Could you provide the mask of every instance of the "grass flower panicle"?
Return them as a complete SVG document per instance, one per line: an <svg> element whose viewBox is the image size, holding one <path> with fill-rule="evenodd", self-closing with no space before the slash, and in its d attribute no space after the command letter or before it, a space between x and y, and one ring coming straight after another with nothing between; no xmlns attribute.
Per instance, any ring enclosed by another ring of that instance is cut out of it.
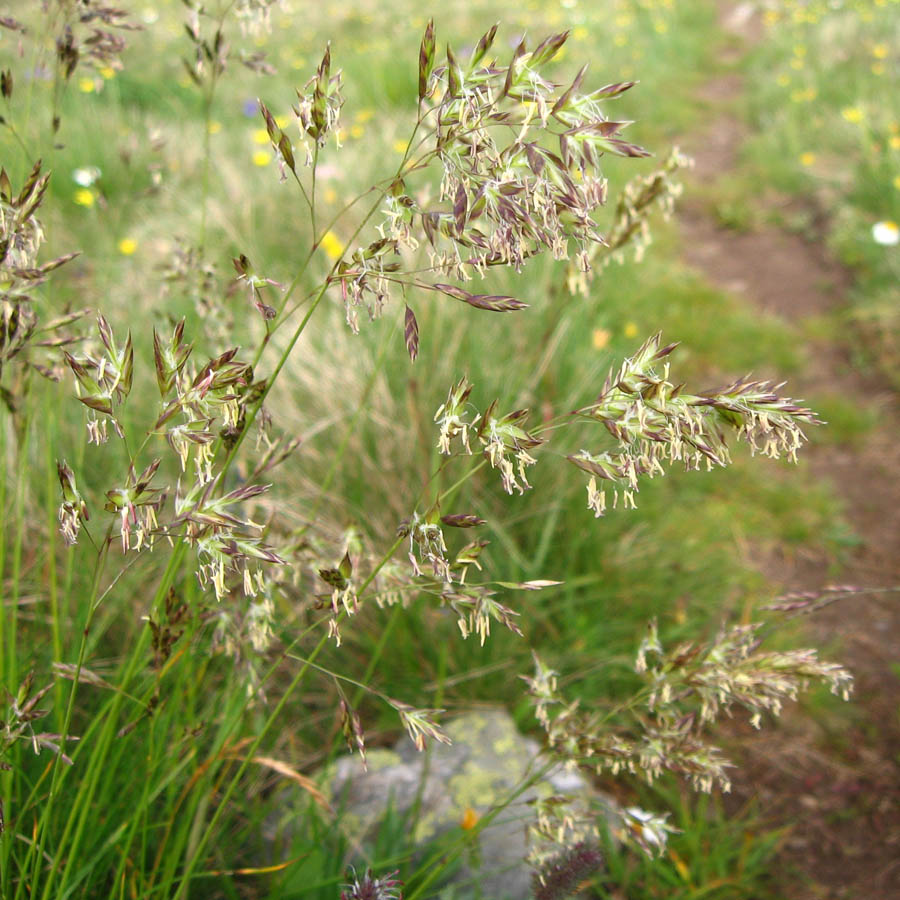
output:
<svg viewBox="0 0 900 900"><path fill-rule="evenodd" d="M241 29L244 34L256 35L270 31L271 27L271 15L272 9L283 5L283 0L237 0L234 9L235 14L240 24Z"/></svg>
<svg viewBox="0 0 900 900"><path fill-rule="evenodd" d="M492 414L496 404L496 400L483 415L477 429L476 436L485 445L484 453L488 458L492 467L500 470L503 487L507 494L512 494L515 489L520 494L530 487L525 474L526 467L536 464L536 459L527 452L545 442L522 427L529 414L529 409L520 409L498 418ZM510 454L517 463L514 470Z"/></svg>
<svg viewBox="0 0 900 900"><path fill-rule="evenodd" d="M183 899L202 877L227 877L210 866L234 823L236 797L255 797L247 766L263 765L329 806L308 776L287 765L263 744L298 714L320 743L310 758L328 755L335 740L366 760L368 699L387 704L417 748L451 741L437 720L457 699L444 689L470 676L445 671L455 655L426 658L420 641L410 655L429 673L433 660L436 693L420 703L395 699L386 671L399 632L454 622L483 646L498 624L524 644L534 604L512 604L512 594L554 588L563 582L527 575L492 575L501 555L519 572L556 558L561 498L553 498L531 558L518 548L518 535L495 522L497 544L456 531L489 527L476 491L459 493L484 468L508 495L525 496L541 445L593 428L607 444L566 458L588 474L588 508L632 507L641 482L679 462L690 470L729 464L728 434L748 444L752 453L795 460L815 413L781 394L782 384L740 379L720 389L692 394L669 378L670 345L654 335L610 372L594 402L554 417L550 397L534 396L546 368L521 393L542 416L497 399L478 408L472 400L474 385L458 372L419 447L434 470L423 473L407 443L400 416L386 417L403 457L403 486L381 506L369 501L385 469L373 453L355 453L381 397L400 393L380 377L387 350L341 368L332 386L317 367L338 328L324 334L325 347L305 333L323 301L339 297L350 332L375 319L399 296L404 345L413 364L432 342L420 337L417 303L427 300L472 315L517 313L529 306L502 287L475 288L493 269L521 273L537 256L567 263L546 271L554 303L564 282L586 292L592 276L631 247L639 259L649 242L649 216L669 212L679 194L675 174L689 162L677 151L615 195L604 171L610 155L634 160L648 153L624 137L629 121L609 110L636 82L586 87L586 67L559 83L549 75L569 32L499 51L496 26L463 55L449 46L439 57L432 21L419 44L414 121L405 141L391 124L382 130L394 169L345 204L336 179L343 169L323 158L341 143L344 80L327 45L311 79L297 93L291 116L273 115L243 84L232 116L261 114L248 160L277 191L298 190L309 227L277 235L283 243L269 261L254 234L250 255L231 249L232 274L219 274L221 246L235 244L215 213L213 193L229 171L217 166L229 107L216 92L234 59L256 72L271 71L259 52L231 48L235 27L264 39L278 0L185 1L189 47L183 88L202 110L202 156L172 155L200 224L192 240L154 238L149 217L137 228L123 186L148 173L146 198L156 200L165 159L139 169L133 134L117 162L115 153L86 153L70 160L64 213L88 230L114 219L111 271L141 280L155 270L162 284L152 330L152 373L141 339L103 311L94 334L76 349L70 328L84 313L66 309L45 317L40 287L74 253L40 262L45 232L36 216L48 193L49 176L35 164L17 194L0 170L0 391L13 426L4 431L5 450L18 463L40 460L29 440L38 431L28 371L74 375L75 408L85 407L90 457L54 451L68 439L62 415L46 429L61 492L11 476L0 484L7 507L19 517L0 548L5 590L11 594L0 617L1 680L21 685L8 699L0 731L1 788L24 800L30 832L1 843L0 891L45 898L129 884L134 892ZM665 649L653 623L637 650L639 689L619 704L565 696L561 678L536 652L533 675L523 679L546 737L546 773L555 767L634 774L650 780L674 772L698 789L727 788L729 764L703 730L736 706L756 725L816 681L847 697L852 679L842 667L820 661L814 651L763 651L757 625L726 628L710 642ZM70 98L110 116L137 79L117 77L125 13L109 7L50 0L40 6L52 29L1 18L0 25L39 43L53 37L52 58L36 45L34 66L46 66L51 136L58 128L64 86L86 60L91 92ZM537 900L567 895L604 865L596 809L541 795L529 827ZM44 568L55 677L70 683L35 691L32 676L21 679L23 637L38 635L45 619L21 612ZM653 856L662 853L672 830L664 817L633 806L621 812L621 835ZM277 421L321 406L326 412L304 432L303 452L295 455L301 489L281 492L270 474L301 447L301 436ZM400 900L396 872L378 878L351 870L341 900ZM358 413L345 416L335 397L372 362ZM459 832L470 842L516 794L485 813L468 805ZM22 769L22 741L56 755L41 775ZM58 529L66 551L31 552L31 534ZM126 821L114 792L144 774ZM425 871L413 890L419 897L463 844ZM291 368L316 371L299 391L282 391ZM33 527L27 516L35 497L50 496L46 517ZM296 866L304 879L321 847L265 874ZM21 132L3 121L26 158L35 127ZM618 330L596 327L594 351L610 347ZM66 756L75 723L86 722L86 741ZM5 100L13 99L13 74L0 72ZM52 713L56 731L37 732L32 725ZM162 152L161 131L148 129L152 153ZM102 688L102 700L82 698L82 685ZM599 219L611 196L617 200L606 226ZM169 257L155 269L150 264L157 245ZM348 135L376 114L362 109ZM621 334L635 338L638 325L624 319ZM79 777L64 776L60 763L75 763ZM654 36L666 32L662 16L652 18ZM279 266L297 262L283 286ZM108 647L125 634L130 652ZM311 690L307 681L319 674L324 688Z"/></svg>
<svg viewBox="0 0 900 900"><path fill-rule="evenodd" d="M606 202L607 184L598 167L604 153L638 158L649 154L620 136L628 122L607 120L603 105L631 88L635 82L612 83L589 93L580 92L585 69L564 89L539 73L565 45L568 33L553 34L530 52L522 41L505 67L491 55L497 27L484 34L468 61L460 62L449 47L445 65L436 59L433 23L428 24L419 53L419 113L413 137L404 148L401 168L382 193L383 222L377 226L379 237L345 257L345 251L333 255L337 262L329 281L339 286L349 325L356 332L361 305L376 319L397 286L437 291L489 311L511 311L525 306L512 298L472 294L458 287L404 277L397 256L425 244L429 258L428 271L466 281L497 265L521 269L527 259L545 251L567 260L572 245L583 272L590 268L588 246L606 243L592 216ZM298 103L293 109L304 137L311 137L318 151L305 148L306 165L315 168L328 133L337 133L342 100L340 73L332 75L329 45L315 75L298 94ZM260 104L268 136L283 165L294 173L312 211L315 198L315 173L309 191L305 190L295 167L295 148L264 103ZM639 219L656 200L665 201L664 175L637 192L630 208ZM427 203L407 182L436 167L441 176L436 205ZM617 248L634 239L637 228L618 236ZM555 142L555 150L543 145L545 136Z"/></svg>
<svg viewBox="0 0 900 900"><path fill-rule="evenodd" d="M468 586L461 584L458 587L445 589L441 596L442 601L449 605L457 615L457 623L464 639L474 632L479 636L480 645L484 645L486 638L490 636L490 620L495 620L515 634L521 637L523 633L513 618L521 614L493 599L497 592L482 586Z"/></svg>
<svg viewBox="0 0 900 900"><path fill-rule="evenodd" d="M422 576L422 571L419 565L420 560L429 564L434 577L445 583L453 582L447 548L442 531L437 521L430 521L432 514L423 519L415 511L411 518L402 522L398 530L399 537L409 537L409 549L408 556L413 572L416 576Z"/></svg>
<svg viewBox="0 0 900 900"><path fill-rule="evenodd" d="M394 878L396 871L380 878L374 878L371 869L367 869L364 875L360 877L351 869L347 877L352 879L349 883L345 884L341 894L341 900L403 900L399 889L403 883Z"/></svg>
<svg viewBox="0 0 900 900"><path fill-rule="evenodd" d="M93 412L102 414L108 418L120 438L124 433L115 414L114 407L119 407L124 403L131 391L133 378L133 346L130 331L122 345L117 344L111 327L103 315L98 315L97 328L104 353L97 355L87 354L77 357L65 352L65 360L75 376L78 399Z"/></svg>
<svg viewBox="0 0 900 900"><path fill-rule="evenodd" d="M661 855L667 846L669 835L679 830L667 823L668 814L658 814L646 811L638 807L630 807L621 811L621 815L623 826L622 834L632 841L644 852L649 856Z"/></svg>
<svg viewBox="0 0 900 900"><path fill-rule="evenodd" d="M86 503L77 488L74 473L65 461L57 462L58 474L62 490L63 500L58 511L58 517L60 525L60 531L67 545L75 545L83 521L90 519Z"/></svg>
<svg viewBox="0 0 900 900"><path fill-rule="evenodd" d="M350 753L358 752L365 770L367 770L365 740L364 733L359 715L356 711L351 708L341 688L337 687L340 698L340 712L341 730Z"/></svg>
<svg viewBox="0 0 900 900"><path fill-rule="evenodd" d="M776 394L782 385L740 379L725 388L693 395L684 392L684 385L670 383L668 362L658 372L655 364L665 359L677 347L676 343L660 348L660 338L657 334L621 365L617 373L610 372L595 403L576 411L576 417L601 422L618 443L619 451L596 454L583 450L567 459L592 477L588 485L589 506L598 517L606 513L606 492L597 488L597 480L612 482L614 508L621 490L625 506L634 506L634 495L639 489L639 477L665 474L665 466L680 460L687 470L727 465L730 461L726 430L750 445L751 451L775 458L785 456L793 462L805 436L800 425L820 422L810 410Z"/></svg>
<svg viewBox="0 0 900 900"><path fill-rule="evenodd" d="M580 841L547 861L533 875L533 897L537 900L562 900L575 894L583 882L598 871L603 866L603 856L598 847Z"/></svg>
<svg viewBox="0 0 900 900"><path fill-rule="evenodd" d="M618 196L613 220L606 232L604 244L593 244L588 252L587 264L568 265L567 284L571 293L588 293L590 280L593 276L593 263L599 258L601 268L613 261L624 262L626 249L631 249L636 262L640 262L651 242L650 215L659 210L665 219L672 214L676 199L681 195L683 187L675 178L676 173L693 165L693 161L674 146L660 167L648 175L639 175L628 181Z"/></svg>
<svg viewBox="0 0 900 900"><path fill-rule="evenodd" d="M526 475L526 467L534 465L537 460L528 452L544 443L543 439L523 428L530 411L522 408L501 416L496 415L497 400L493 401L482 415L467 406L472 387L467 378L463 379L451 388L447 399L436 411L434 418L440 429L438 448L443 455L452 454L451 440L458 437L465 453L471 455L470 434L482 445L484 455L489 461L492 468L499 469L504 491L510 495L515 491L521 494L530 487Z"/></svg>
<svg viewBox="0 0 900 900"><path fill-rule="evenodd" d="M639 648L634 669L644 677L645 687L623 705L603 716L580 711L578 701L567 702L559 692L556 674L535 655L535 675L525 678L538 720L545 729L551 750L559 759L589 765L600 771L641 773L650 781L669 770L687 779L698 789L709 793L715 784L727 791L731 784L726 770L732 765L704 738L701 730L737 705L750 713L752 725L759 728L764 711L779 714L785 700L793 700L814 682L823 682L844 699L848 699L853 677L840 665L820 662L814 650L760 652L759 625L725 628L707 646L689 642L665 653L653 621Z"/></svg>
<svg viewBox="0 0 900 900"><path fill-rule="evenodd" d="M36 214L44 200L49 183L49 174L41 174L41 163L36 163L18 193L14 192L6 169L0 169L0 396L8 409L14 411L23 388L28 368L55 382L61 378L61 367L55 350L78 341L78 336L69 332L66 328L85 315L87 311L69 312L51 319L41 320L38 313L40 306L37 290L52 272L72 260L77 254L71 252L41 264L37 259L45 233ZM33 350L38 347L50 348L50 352L37 359ZM17 356L19 365L9 382L10 364ZM9 383L3 384L4 375Z"/></svg>
<svg viewBox="0 0 900 900"><path fill-rule="evenodd" d="M469 431L474 429L474 417L468 413L467 403L473 387L464 376L457 384L452 387L445 402L439 407L434 416L434 421L440 426L440 436L438 444L438 448L441 453L447 455L451 454L451 441L458 436L466 453L471 453L469 441Z"/></svg>
<svg viewBox="0 0 900 900"><path fill-rule="evenodd" d="M29 671L20 685L14 696L7 694L7 708L0 734L1 747L4 752L16 741L23 740L30 744L34 753L39 754L44 747L61 756L67 764L72 765L71 759L63 753L57 743L61 735L35 732L32 723L48 715L48 711L37 706L53 688L52 682L34 691L34 673ZM3 763L4 769L9 768Z"/></svg>
<svg viewBox="0 0 900 900"><path fill-rule="evenodd" d="M692 643L683 644L665 655L657 642L644 649L639 661L653 686L648 699L649 708L663 707L672 703L680 685L683 691L681 699L686 700L689 691L699 703L699 724L711 723L735 704L751 712L751 723L759 729L763 712L780 713L785 700L793 700L815 680L827 684L832 692L847 701L852 687L852 677L842 666L819 661L815 649L778 652L760 652L759 624L724 629L705 652ZM657 656L657 665L647 669L646 656L649 652Z"/></svg>
<svg viewBox="0 0 900 900"><path fill-rule="evenodd" d="M35 691L33 671L29 671L20 684L14 695L6 690L5 706L0 723L0 773L9 771L14 768L2 758L8 755L14 746L23 741L30 745L34 754L39 755L46 749L68 766L73 766L73 761L66 753L65 742L75 742L79 739L72 735L64 735L51 732L35 731L33 723L50 715L50 709L37 706L54 689L53 681ZM6 830L5 810L2 796L0 799L0 837Z"/></svg>
<svg viewBox="0 0 900 900"><path fill-rule="evenodd" d="M155 459L138 477L133 466L129 466L128 479L125 487L112 489L106 493L107 501L104 508L109 512L116 513L120 516L120 534L124 554L132 548L132 531L134 531L134 549L140 551L145 544L152 549L153 535L158 526L157 513L166 499L164 489L149 487L160 465L160 459Z"/></svg>
<svg viewBox="0 0 900 900"><path fill-rule="evenodd" d="M430 738L444 744L450 744L451 740L438 726L433 719L445 711L440 709L416 708L397 700L388 698L387 702L398 714L412 741L420 752L424 750L426 745L426 738Z"/></svg>

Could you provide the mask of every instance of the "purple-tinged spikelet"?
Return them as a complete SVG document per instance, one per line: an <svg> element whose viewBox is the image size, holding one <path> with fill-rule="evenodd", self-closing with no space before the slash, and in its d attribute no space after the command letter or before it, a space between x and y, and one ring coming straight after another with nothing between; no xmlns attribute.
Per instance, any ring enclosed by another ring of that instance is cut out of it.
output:
<svg viewBox="0 0 900 900"><path fill-rule="evenodd" d="M396 871L390 873L382 878L373 878L371 869L367 869L363 877L359 879L351 868L353 879L351 883L344 885L346 889L341 894L340 900L402 900L402 895L399 889L403 883L394 878Z"/></svg>
<svg viewBox="0 0 900 900"><path fill-rule="evenodd" d="M561 900L574 894L582 883L596 872L603 865L603 856L598 847L584 842L579 842L546 862L533 876L533 900Z"/></svg>

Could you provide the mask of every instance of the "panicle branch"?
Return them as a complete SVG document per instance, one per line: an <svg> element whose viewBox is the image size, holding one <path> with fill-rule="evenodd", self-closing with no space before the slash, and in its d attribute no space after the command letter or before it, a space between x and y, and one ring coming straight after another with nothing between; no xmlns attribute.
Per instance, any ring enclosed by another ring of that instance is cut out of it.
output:
<svg viewBox="0 0 900 900"><path fill-rule="evenodd" d="M605 513L607 503L605 490L598 488L598 480L612 482L614 508L622 491L624 505L633 507L641 476L663 475L667 465L680 461L688 471L730 464L727 433L750 444L751 450L775 458L785 456L795 463L798 450L806 438L801 426L820 423L812 411L776 393L784 385L741 379L724 388L694 395L684 392L684 385L669 382L669 363L664 361L678 344L661 347L659 333L645 342L616 372L611 370L595 403L574 412L579 419L600 422L617 443L618 451L597 453L583 450L567 458L576 466L589 474L588 504L598 517Z"/></svg>
<svg viewBox="0 0 900 900"><path fill-rule="evenodd" d="M623 705L602 716L581 711L578 700L567 702L559 692L556 673L535 656L535 674L525 679L538 720L546 731L550 750L559 757L603 771L639 773L651 781L667 770L688 778L697 789L709 792L715 784L728 791L730 783L726 770L731 764L703 738L702 729L736 706L749 711L752 724L759 728L764 711L778 716L785 700L793 700L814 682L826 683L834 693L848 699L853 677L840 665L819 661L815 650L760 651L759 625L726 627L707 645L687 643L665 653L653 621L639 648L634 669L644 677L645 686ZM635 722L630 728L615 720L628 710Z"/></svg>
<svg viewBox="0 0 900 900"><path fill-rule="evenodd" d="M0 396L11 413L16 411L24 396L26 369L32 369L52 381L59 381L62 373L57 354L34 357L33 348L48 348L52 351L76 342L79 337L66 329L88 311L66 312L43 322L38 314L39 297L35 292L53 271L72 260L78 253L65 254L43 264L37 260L44 237L44 231L36 214L45 198L50 178L49 173L41 175L42 163L37 161L18 193L14 193L7 171L0 167ZM13 360L19 363L11 384L3 384L4 376L8 376Z"/></svg>

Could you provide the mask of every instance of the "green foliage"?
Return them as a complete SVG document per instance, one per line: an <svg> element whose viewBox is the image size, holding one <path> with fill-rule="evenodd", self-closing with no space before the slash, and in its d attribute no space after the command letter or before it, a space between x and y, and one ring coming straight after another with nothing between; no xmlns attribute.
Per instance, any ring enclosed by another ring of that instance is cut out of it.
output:
<svg viewBox="0 0 900 900"><path fill-rule="evenodd" d="M725 432L788 433L808 412L761 386L746 402L734 379L762 365L774 374L798 365L792 340L778 323L751 316L674 263L672 237L660 225L657 256L639 267L627 254L646 222L672 200L676 166L644 159L638 144L624 140L625 112L638 142L654 144L699 122L690 88L704 74L714 19L710 8L624 1L581 10L565 43L556 9L513 9L470 55L485 8L444 9L433 48L425 21L365 6L315 10L269 37L241 31L272 4L158 4L123 54L110 36L121 22L72 17L71 3L54 4L50 19L30 10L28 68L11 75L0 143L10 188L4 187L2 226L20 257L4 256L0 677L10 696L0 747L10 768L1 772L0 895L13 897L337 896L350 861L381 876L399 868L409 896L433 896L477 834L414 858L405 822L388 814L370 858L359 860L305 776L344 746L356 752L404 726L418 742L441 738L441 711L487 699L514 707L524 727L535 728L517 674L530 669L532 646L579 683L584 705L631 702L644 683L632 658L646 621L655 616L667 643L707 634L761 589L759 576L737 557L735 535L809 543L834 514L827 498L746 457L711 473L676 471L642 485L640 508L604 518L601 529L586 508L579 474L566 462L582 445L616 452L615 468L598 467L630 486L650 458L670 462L656 425L723 464ZM735 870L742 838L724 819L684 818L685 843L712 830L725 862L717 868L676 845L698 893L727 875L752 896L766 840ZM282 859L261 838L282 780L310 794ZM681 391L648 333L683 339L678 377L734 387L724 393ZM438 453L439 429L431 419L466 372L473 389L445 423L451 455ZM484 255L478 263L417 260L407 234L437 251ZM596 277L573 274L547 256L583 253ZM617 259L604 269L597 229L623 236ZM525 28L557 30L532 56L516 40ZM485 158L468 157L466 125L481 117ZM609 177L610 200L636 174L628 205L601 204ZM577 58L603 50L603 64L578 77ZM256 52L263 45L280 66L270 75ZM584 278L588 296L572 300L567 283ZM510 213L510 196L546 205ZM95 330L79 312L87 303L101 312ZM646 86L617 99L639 73ZM365 322L393 291L383 318Z"/></svg>
<svg viewBox="0 0 900 900"><path fill-rule="evenodd" d="M703 796L690 796L670 783L647 792L652 796L641 799L647 806L664 807L675 810L674 824L681 832L670 837L666 858L650 859L627 854L608 840L605 846L608 874L596 882L599 897L612 899L623 894L635 900L654 900L660 898L735 900L742 898L757 900L777 897L773 874L777 849L783 835L777 831L765 829L749 810L738 816L725 816L720 801Z"/></svg>
<svg viewBox="0 0 900 900"><path fill-rule="evenodd" d="M779 4L765 12L766 34L753 54L749 65L750 113L759 130L745 150L750 201L761 183L798 197L805 209L807 219L815 223L810 239L825 240L854 271L858 285L846 317L852 325L861 354L891 380L896 380L900 326L896 305L897 253L877 240L877 223L900 223L900 95L897 66L892 51L898 39L896 3L858 0L838 5L823 2Z"/></svg>

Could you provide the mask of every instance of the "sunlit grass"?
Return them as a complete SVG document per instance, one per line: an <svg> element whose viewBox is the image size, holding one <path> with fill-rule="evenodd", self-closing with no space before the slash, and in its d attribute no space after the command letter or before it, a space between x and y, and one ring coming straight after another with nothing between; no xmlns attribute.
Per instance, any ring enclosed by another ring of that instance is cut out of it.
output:
<svg viewBox="0 0 900 900"><path fill-rule="evenodd" d="M243 348L253 348L263 329L243 290L218 298L214 315L196 301L204 290L170 276L179 247L204 242L202 262L225 274L241 252L271 279L287 285L304 259L313 235L295 184L280 182L273 152L260 138L259 98L280 118L314 69L327 39L348 86L340 141L325 149L317 186L323 220L401 161L415 107L417 45L426 21L416 6L360 4L276 12L272 36L246 42L276 62L277 74L260 77L236 66L224 76L208 113L180 58L190 53L181 28L182 4L156 3L158 17L132 38L124 69L80 78L63 98L61 133L44 160L53 173L45 213L50 255L76 248L85 251L49 289L54 303L101 307L119 333L131 325L141 369L125 431L136 440L157 402L151 371L151 325L168 332L180 317L210 353L222 328ZM272 396L274 413L304 441L273 495L301 537L311 509L337 533L348 526L383 544L414 505L424 476L438 461L432 417L451 383L467 372L482 408L496 395L508 409L534 404L542 420L592 402L608 370L655 331L684 344L672 363L680 378L713 383L747 373L788 375L800 365L794 337L783 323L751 314L678 263L676 240L659 224L647 261L615 263L598 275L587 298L569 298L561 266L535 261L520 275L491 275L483 289L522 297L531 307L508 318L440 304L434 295L412 298L421 331L420 362L409 364L399 307L350 335L337 302L322 311ZM667 639L713 632L725 616L739 616L769 590L740 549L752 543L825 544L836 512L828 494L779 464L742 459L726 474L674 472L643 487L636 509L597 522L587 508L584 485L564 459L575 446L548 446L536 469L531 496L505 498L494 472L479 473L453 500L495 522L483 560L496 579L554 578L566 584L521 602L526 638L583 689L584 701L619 695L634 687L633 652L648 619L656 616ZM125 692L94 686L80 688L70 731L83 737L59 783L54 836L67 850L53 860L58 885L72 896L173 896L189 859L269 709L245 705L250 674L225 655L206 656L203 641L179 646L160 670L144 669L150 640L146 621L162 566L151 557L134 565L96 611L86 643L85 668ZM56 458L75 461L86 491L109 488L107 467L85 447L81 410L70 408L71 384L35 387L35 406L17 435L4 428L4 591L6 595L4 680L11 691L31 667L49 678L50 662L74 659L94 577L83 548L63 550L56 541ZM706 74L714 41L714 11L703 5L624 1L598 4L444 4L435 18L441 39L464 43L500 17L505 54L520 34L571 28L571 41L555 70L564 82L587 56L598 84L640 76L641 85L616 102L616 114L636 121L628 136L664 157L671 139L703 124L691 91ZM483 701L506 703L525 730L536 728L516 676L531 667L528 645L505 632L484 646L460 641L454 616L422 597L408 611L365 609L346 632L344 646L319 658L355 678L373 676L381 691L453 710ZM191 896L334 896L352 852L335 825L310 812L288 845L293 870L258 875L238 890L225 873L271 851L257 837L277 780L251 767L231 796ZM271 730L267 753L309 772L342 747L336 731L334 690L323 683L286 704ZM24 777L0 774L8 815L34 821L52 783L46 759L19 748L11 760ZM701 851L656 863L661 880L689 873L692 890L720 876ZM286 644L311 623L288 590L277 600L277 633ZM396 715L364 699L358 707L373 743L396 736ZM26 146L44 148L46 83L35 80ZM178 559L169 573L188 609L201 609L197 582ZM338 258L356 223L355 211L328 231L321 248L328 259ZM411 849L400 827L371 852L379 861L408 859ZM613 188L656 163L611 160L607 172ZM4 163L17 180L27 168L26 154L2 132ZM260 661L256 678L271 664L271 695L280 696L292 675L273 658ZM226 611L216 607L184 625L207 640ZM0 853L36 871L43 863L4 835ZM25 873L4 864L0 893L24 897ZM729 866L740 855L739 836L724 827L714 835ZM53 693L53 727L62 731L69 684L61 681ZM761 867L729 868L751 896ZM707 832L684 804L685 844ZM319 501L337 447L346 442L344 463ZM322 279L327 262L316 260L302 283L304 291ZM276 357L277 338L259 367L264 372ZM77 172L99 170L87 185Z"/></svg>

